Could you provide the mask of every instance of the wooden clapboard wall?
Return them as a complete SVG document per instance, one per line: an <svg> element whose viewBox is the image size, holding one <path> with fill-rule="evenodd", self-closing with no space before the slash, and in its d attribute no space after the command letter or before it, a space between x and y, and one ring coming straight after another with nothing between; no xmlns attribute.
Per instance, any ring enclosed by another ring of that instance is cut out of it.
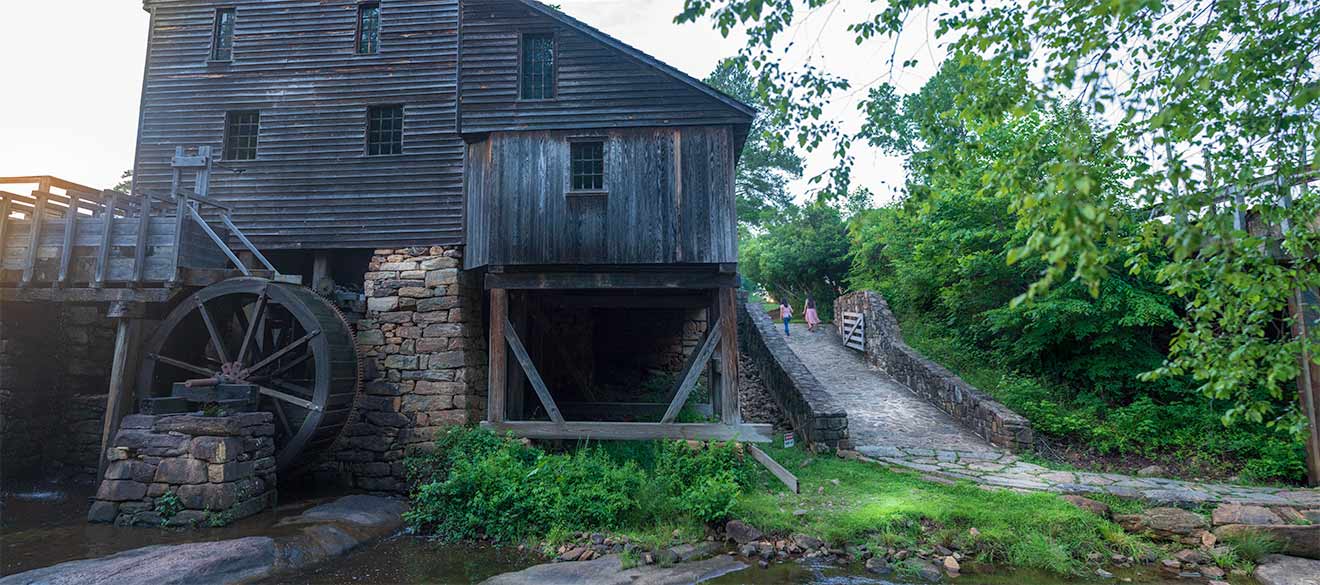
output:
<svg viewBox="0 0 1320 585"><path fill-rule="evenodd" d="M458 0L383 0L380 51L375 55L356 55L357 0L149 0L144 4L153 14L136 170L138 187L168 192L171 175L170 162L176 146L222 146L226 111L259 110L261 118L257 160L224 163L244 171L241 175L218 171L212 179L211 196L234 207L234 222L261 248L362 248L462 242L462 163L464 146L456 127ZM403 155L370 157L364 151L367 106L398 104L405 106ZM233 6L237 13L232 63L208 62L216 9Z"/></svg>
<svg viewBox="0 0 1320 585"><path fill-rule="evenodd" d="M734 139L729 126L705 127L621 129L599 131L492 133L487 139L469 146L467 177L469 244L465 258L468 269L485 265L630 264L705 264L734 263L737 259L737 233L733 183ZM569 190L569 142L586 137L605 141L605 192L578 195Z"/></svg>

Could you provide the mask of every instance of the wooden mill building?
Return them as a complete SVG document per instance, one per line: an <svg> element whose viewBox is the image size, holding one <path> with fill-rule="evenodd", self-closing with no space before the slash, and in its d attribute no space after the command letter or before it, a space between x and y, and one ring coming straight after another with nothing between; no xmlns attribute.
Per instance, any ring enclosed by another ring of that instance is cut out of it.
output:
<svg viewBox="0 0 1320 585"><path fill-rule="evenodd" d="M534 0L144 0L151 19L132 193L68 193L43 183L31 195L6 194L39 227L22 229L9 219L3 291L7 323L19 323L41 304L84 307L134 323L120 330L106 426L181 379L270 367L284 373L318 363L307 378L251 377L279 415L290 459L312 459L370 490L402 489L402 455L446 425L482 422L497 429L539 438L678 438L768 440L768 427L740 422L737 400L735 165L755 113L751 108L590 26ZM274 306L288 309L265 338L257 324ZM146 240L175 236L173 263ZM291 291L295 281L330 305ZM129 222L142 228L110 243ZM215 240L225 249L194 254ZM248 285L225 279L243 272Z"/></svg>

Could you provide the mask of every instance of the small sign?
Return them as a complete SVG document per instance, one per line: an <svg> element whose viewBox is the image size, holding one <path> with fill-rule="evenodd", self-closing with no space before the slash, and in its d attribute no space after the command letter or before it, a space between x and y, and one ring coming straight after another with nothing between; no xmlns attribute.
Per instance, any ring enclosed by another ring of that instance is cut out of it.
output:
<svg viewBox="0 0 1320 585"><path fill-rule="evenodd" d="M790 431L785 433L783 441L783 448L791 448L795 446L795 438L793 432Z"/></svg>

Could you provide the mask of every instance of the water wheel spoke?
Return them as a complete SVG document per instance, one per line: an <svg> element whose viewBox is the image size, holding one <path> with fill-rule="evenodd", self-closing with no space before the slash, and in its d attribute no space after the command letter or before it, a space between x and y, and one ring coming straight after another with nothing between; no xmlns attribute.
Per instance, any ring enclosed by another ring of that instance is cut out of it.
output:
<svg viewBox="0 0 1320 585"><path fill-rule="evenodd" d="M259 393L264 396L267 396L276 400L294 405L309 411L318 411L322 409L310 401L300 397L265 386L259 386Z"/></svg>
<svg viewBox="0 0 1320 585"><path fill-rule="evenodd" d="M270 381L270 385L296 395L310 400L314 395L314 391L310 388L300 384L296 384L286 379L275 379ZM314 381L308 381L314 384Z"/></svg>
<svg viewBox="0 0 1320 585"><path fill-rule="evenodd" d="M310 332L298 340L282 348L263 359L246 370L249 373L253 373L274 363L282 357L292 351L306 344L321 333L318 329Z"/></svg>
<svg viewBox="0 0 1320 585"><path fill-rule="evenodd" d="M276 379L283 374L308 361L312 356L312 352L306 352L297 358L281 366L268 374L254 377L252 379L259 381L263 380Z"/></svg>
<svg viewBox="0 0 1320 585"><path fill-rule="evenodd" d="M216 371L182 361L172 358L153 353L148 355L149 358L168 365L196 373L208 377L212 377L216 375Z"/></svg>
<svg viewBox="0 0 1320 585"><path fill-rule="evenodd" d="M238 363L242 364L251 349L256 337L258 330L258 324L264 322L267 299L268 299L267 292L264 288L259 297L250 322L246 326L241 346L236 359Z"/></svg>
<svg viewBox="0 0 1320 585"><path fill-rule="evenodd" d="M221 361L226 363L230 361L225 346L209 310L200 297L194 297L196 300L197 309L207 329L211 342Z"/></svg>

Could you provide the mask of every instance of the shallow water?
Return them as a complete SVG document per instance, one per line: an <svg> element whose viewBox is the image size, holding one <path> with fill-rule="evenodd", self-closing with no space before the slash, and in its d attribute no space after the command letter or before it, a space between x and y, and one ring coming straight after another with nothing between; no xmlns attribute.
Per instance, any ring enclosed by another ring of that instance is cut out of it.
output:
<svg viewBox="0 0 1320 585"><path fill-rule="evenodd" d="M755 567L708 582L719 585L762 584L809 585L908 585L924 582L898 580L891 578L882 579L865 571L859 563L844 567L832 564L809 560L798 563L786 563L773 565L766 569ZM1070 580L1049 574L1035 571L1014 571L1005 573L983 574L965 574L954 580L944 580L955 585L1114 585L1118 583L1132 583L1142 585L1185 585L1204 580L1170 580L1137 571L1117 571L1114 579L1084 579Z"/></svg>
<svg viewBox="0 0 1320 585"><path fill-rule="evenodd" d="M86 516L94 490L89 486L75 486L37 482L23 485L6 485L4 513L0 520L0 577L73 560L99 557L145 546L221 540L268 534L271 528L279 519L299 513L312 505L326 501L327 497L312 495L298 498L294 503L280 506L276 511L263 513L237 522L224 528L192 530L157 528L117 528L111 525L86 523Z"/></svg>

